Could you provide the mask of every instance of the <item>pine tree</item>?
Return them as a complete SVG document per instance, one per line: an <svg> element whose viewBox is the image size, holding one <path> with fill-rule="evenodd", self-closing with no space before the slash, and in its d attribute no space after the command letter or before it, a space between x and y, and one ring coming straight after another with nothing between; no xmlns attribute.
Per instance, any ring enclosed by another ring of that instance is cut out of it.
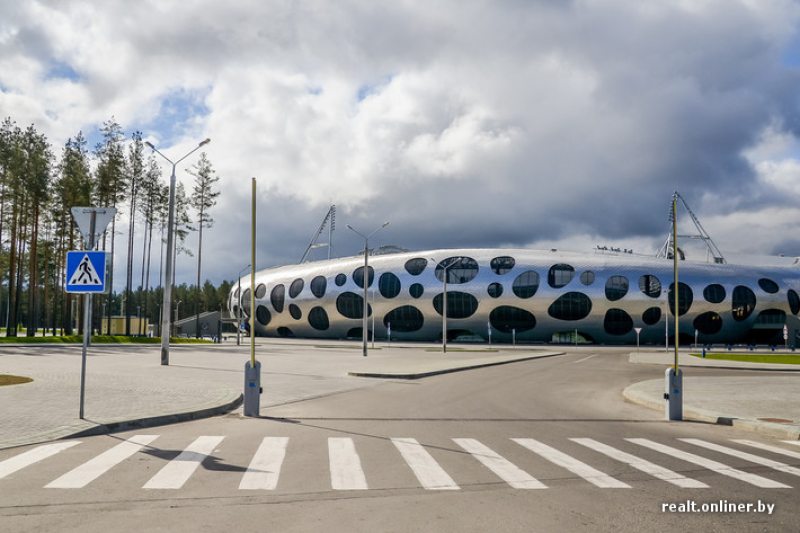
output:
<svg viewBox="0 0 800 533"><path fill-rule="evenodd" d="M195 307L196 320L195 325L196 337L200 338L199 320L202 291L200 287L202 251L203 227L212 227L213 219L209 214L209 210L216 204L220 192L214 188L219 179L204 151L197 162L192 168L187 170L195 179L191 200L191 204L198 214L197 224L198 230L197 277Z"/></svg>

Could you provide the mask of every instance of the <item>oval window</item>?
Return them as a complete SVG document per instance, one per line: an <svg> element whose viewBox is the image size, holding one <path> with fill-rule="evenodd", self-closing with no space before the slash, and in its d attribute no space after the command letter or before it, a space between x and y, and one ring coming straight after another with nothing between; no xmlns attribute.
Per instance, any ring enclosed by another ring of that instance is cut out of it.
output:
<svg viewBox="0 0 800 533"><path fill-rule="evenodd" d="M658 298L661 294L661 285L660 281L656 276L647 274L649 275L644 275L639 278L639 287L642 293L652 298Z"/></svg>
<svg viewBox="0 0 800 533"><path fill-rule="evenodd" d="M508 256L501 256L493 258L490 262L490 267L492 271L496 274L501 275L506 273L510 271L515 265L515 258Z"/></svg>
<svg viewBox="0 0 800 533"><path fill-rule="evenodd" d="M301 293L304 286L304 282L302 278L298 278L291 283L289 290L289 294L290 298L295 298Z"/></svg>
<svg viewBox="0 0 800 533"><path fill-rule="evenodd" d="M347 318L354 319L359 319L363 318L363 310L364 300L360 295L350 292L344 292L337 297L336 304L337 310L339 313ZM370 316L372 312L370 304L368 307L368 316Z"/></svg>
<svg viewBox="0 0 800 533"><path fill-rule="evenodd" d="M242 294L241 307L243 314L249 318L251 306L250 289L244 290Z"/></svg>
<svg viewBox="0 0 800 533"><path fill-rule="evenodd" d="M679 316L686 314L692 305L693 299L693 292L689 286L679 281L678 287L679 309ZM669 285L668 295L668 299L670 311L675 316L675 306L674 283Z"/></svg>
<svg viewBox="0 0 800 533"><path fill-rule="evenodd" d="M493 298L497 298L501 296L503 292L503 288L502 284L498 283L492 283L488 286L487 291L488 295Z"/></svg>
<svg viewBox="0 0 800 533"><path fill-rule="evenodd" d="M548 272L548 284L553 288L560 288L565 286L574 278L575 269L571 265L565 264L556 264L551 267Z"/></svg>
<svg viewBox="0 0 800 533"><path fill-rule="evenodd" d="M401 332L412 332L417 331L423 327L424 323L424 318L422 312L415 307L411 306L402 306L392 310L384 316L383 323L387 328L391 327L392 331Z"/></svg>
<svg viewBox="0 0 800 533"><path fill-rule="evenodd" d="M394 274L390 272L386 272L379 277L378 286L380 294L386 298L394 298L400 293L401 287L401 283L398 277Z"/></svg>
<svg viewBox="0 0 800 533"><path fill-rule="evenodd" d="M329 321L328 316L325 310L321 307L318 306L311 309L308 314L308 321L312 328L321 331L326 331L329 327Z"/></svg>
<svg viewBox="0 0 800 533"><path fill-rule="evenodd" d="M424 293L424 289L423 285L418 283L415 283L410 286L409 291L409 292L412 297L416 299L421 297Z"/></svg>
<svg viewBox="0 0 800 533"><path fill-rule="evenodd" d="M262 305L258 305L256 309L256 318L259 323L264 326L268 325L271 319L271 315L266 307Z"/></svg>
<svg viewBox="0 0 800 533"><path fill-rule="evenodd" d="M435 275L440 282L444 281L443 277L443 273L446 267L447 275L447 283L452 284L461 284L469 282L477 276L479 268L476 260L469 257L458 256L456 257L450 257L438 263L435 270Z"/></svg>
<svg viewBox="0 0 800 533"><path fill-rule="evenodd" d="M564 294L551 304L548 309L548 314L553 318L570 321L579 320L586 318L590 314L592 307L591 299L585 294L578 292L569 292Z"/></svg>
<svg viewBox="0 0 800 533"><path fill-rule="evenodd" d="M705 300L711 303L721 303L725 299L726 295L725 289L722 285L718 284L711 284L704 288L703 295Z"/></svg>
<svg viewBox="0 0 800 533"><path fill-rule="evenodd" d="M539 276L537 272L533 271L526 271L516 277L512 285L512 292L517 296L524 299L532 297L537 292L539 285Z"/></svg>
<svg viewBox="0 0 800 533"><path fill-rule="evenodd" d="M519 333L533 329L536 325L536 321L534 315L526 310L511 306L499 306L491 311L489 317L489 321L492 327L497 330L504 333L512 333L513 330Z"/></svg>
<svg viewBox="0 0 800 533"><path fill-rule="evenodd" d="M757 281L761 289L768 293L774 294L779 291L779 287L776 282L770 279L766 278L762 278Z"/></svg>
<svg viewBox="0 0 800 533"><path fill-rule="evenodd" d="M722 328L722 318L717 312L706 312L699 315L694 319L693 324L694 328L699 332L706 335L711 335L719 333Z"/></svg>
<svg viewBox="0 0 800 533"><path fill-rule="evenodd" d="M653 325L659 322L662 315L662 311L660 307L651 307L644 311L642 317L642 321L647 325Z"/></svg>
<svg viewBox="0 0 800 533"><path fill-rule="evenodd" d="M616 301L621 299L627 294L629 287L628 279L624 276L618 275L610 277L607 281L605 287L605 292L606 296L609 301Z"/></svg>
<svg viewBox="0 0 800 533"><path fill-rule="evenodd" d="M340 287L344 285L346 283L347 279L346 275L342 273L339 273L335 278L335 284Z"/></svg>
<svg viewBox="0 0 800 533"><path fill-rule="evenodd" d="M427 266L427 259L423 258L414 258L406 261L405 266L406 271L413 276L417 276L423 272Z"/></svg>
<svg viewBox="0 0 800 533"><path fill-rule="evenodd" d="M256 289L255 296L258 300L264 297L266 293L266 286L263 284L259 284Z"/></svg>
<svg viewBox="0 0 800 533"><path fill-rule="evenodd" d="M792 314L797 315L800 311L800 297L795 290L789 288L787 296L790 308Z"/></svg>
<svg viewBox="0 0 800 533"><path fill-rule="evenodd" d="M755 295L751 289L745 286L735 286L732 295L732 314L735 321L742 321L748 318L752 313L755 308L756 303L756 299Z"/></svg>
<svg viewBox="0 0 800 533"><path fill-rule="evenodd" d="M611 335L624 335L630 332L633 328L633 320L627 312L621 309L613 308L606 312L603 325L606 332Z"/></svg>
<svg viewBox="0 0 800 533"><path fill-rule="evenodd" d="M292 303L288 307L290 315L296 320L300 320L302 317L302 313L299 307L296 305Z"/></svg>
<svg viewBox="0 0 800 533"><path fill-rule="evenodd" d="M594 283L595 277L595 273L592 271L583 271L580 276L580 281L583 285L588 286Z"/></svg>
<svg viewBox="0 0 800 533"><path fill-rule="evenodd" d="M364 288L364 267L359 267L353 272L352 277L353 280L356 285L361 288ZM374 271L373 267L369 266L368 269L368 276L367 287L371 287L373 283L374 279Z"/></svg>
<svg viewBox="0 0 800 533"><path fill-rule="evenodd" d="M327 286L327 279L323 276L317 276L312 279L310 285L310 289L313 295L318 298L322 298L325 294Z"/></svg>
<svg viewBox="0 0 800 533"><path fill-rule="evenodd" d="M457 319L466 318L474 314L478 306L478 300L472 295L467 293L455 291L447 291L447 317ZM443 298L441 293L433 297L433 304L435 309L438 314L442 315L442 308Z"/></svg>
<svg viewBox="0 0 800 533"><path fill-rule="evenodd" d="M274 287L271 292L270 296L270 300L272 305L276 312L281 313L284 307L285 293L285 288L283 284L279 284Z"/></svg>

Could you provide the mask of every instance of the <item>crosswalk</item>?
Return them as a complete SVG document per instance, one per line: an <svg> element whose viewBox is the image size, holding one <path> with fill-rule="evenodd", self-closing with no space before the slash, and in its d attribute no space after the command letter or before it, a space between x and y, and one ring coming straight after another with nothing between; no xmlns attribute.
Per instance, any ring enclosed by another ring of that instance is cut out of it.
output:
<svg viewBox="0 0 800 533"><path fill-rule="evenodd" d="M559 443L548 443L529 437L515 437L496 444L507 448L516 445L506 458L489 445L474 438L459 437L450 439L455 446L444 447L446 451L470 457L484 475L492 475L512 489L549 489L553 465L600 489L631 489L633 481L617 479L626 466L673 486L685 489L708 489L714 477L705 477L703 482L666 467L659 462L684 465L675 470L685 469L696 476L703 470L763 489L790 489L785 476L779 481L763 474L770 469L785 475L800 477L800 468L771 456L800 461L800 452L790 449L797 442L784 440L788 447L744 439L730 439L735 447L695 438L677 438L666 444L643 438L620 438L621 446L646 455L646 458L592 438L576 437L566 439L563 444L577 444L582 451L580 459L557 447ZM148 491L181 489L210 457L224 448L225 436L199 436L169 460L155 447L160 435L143 435L132 436L86 460L44 485L44 489L81 489L93 483L135 456L148 453L159 468L140 488ZM432 452L432 447L410 437L393 437L386 440L393 445L383 450L380 461L400 461L416 479L423 490L460 490L457 472L448 472ZM242 473L237 489L249 491L273 491L280 488L286 455L301 449L300 443L294 450L290 437L266 436L261 441ZM361 491L370 489L369 476L365 471L357 440L349 437L328 437L327 442L327 464L331 491ZM0 489L22 470L48 467L52 471L54 457L68 450L79 451L82 441L72 440L41 445L0 461ZM735 468L729 464L699 453L726 457L757 466ZM548 474L534 476L530 464ZM599 468L588 463L594 460L600 463Z"/></svg>

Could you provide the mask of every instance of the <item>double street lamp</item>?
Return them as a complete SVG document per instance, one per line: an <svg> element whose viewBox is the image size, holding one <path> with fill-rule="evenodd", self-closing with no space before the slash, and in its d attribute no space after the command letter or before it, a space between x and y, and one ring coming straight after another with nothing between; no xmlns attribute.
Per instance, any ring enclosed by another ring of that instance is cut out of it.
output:
<svg viewBox="0 0 800 533"><path fill-rule="evenodd" d="M347 228L363 238L365 243L364 246L364 269L362 279L362 283L364 292L363 299L362 333L363 349L363 357L367 356L368 306L368 297L369 275L368 259L369 253L368 242L369 238L382 229L389 225L388 221L367 235L365 235L355 229L347 223Z"/></svg>
<svg viewBox="0 0 800 533"><path fill-rule="evenodd" d="M174 268L173 257L175 246L175 200L176 178L176 166L200 148L210 142L209 137L201 142L197 146L182 157L174 162L163 154L149 141L145 141L146 145L172 165L169 192L168 217L167 245L165 282L163 290L163 300L162 309L167 310L171 309L171 292ZM169 339L171 328L169 312L163 312L162 316L161 333L161 365L169 365Z"/></svg>
<svg viewBox="0 0 800 533"><path fill-rule="evenodd" d="M461 259L460 257L455 257L447 265L437 262L434 258L429 259L442 267L443 294L442 295L442 315L443 319L442 324L442 349L443 353L447 353L447 282L449 269L459 263Z"/></svg>

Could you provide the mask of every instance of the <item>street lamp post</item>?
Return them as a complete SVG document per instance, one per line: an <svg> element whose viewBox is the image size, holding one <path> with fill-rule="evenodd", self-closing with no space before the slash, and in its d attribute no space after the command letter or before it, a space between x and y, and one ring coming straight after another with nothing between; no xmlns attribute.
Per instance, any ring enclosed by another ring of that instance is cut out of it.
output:
<svg viewBox="0 0 800 533"><path fill-rule="evenodd" d="M431 261L442 265L443 273L443 281L442 314L443 318L442 327L442 336L443 338L442 343L443 353L446 353L447 349L447 284L448 270L458 262L459 262L460 258L454 258L449 264L445 265L431 258Z"/></svg>
<svg viewBox="0 0 800 533"><path fill-rule="evenodd" d="M197 150L211 141L207 138L201 142L193 149L181 158L174 162L168 158L147 140L146 145L172 165L170 181L168 211L167 250L165 281L163 289L163 309L167 310L171 309L171 291L174 265L172 260L175 243L174 229L175 211L176 165L185 159ZM162 316L161 335L161 365L169 365L169 337L171 329L169 312L163 312Z"/></svg>
<svg viewBox="0 0 800 533"><path fill-rule="evenodd" d="M362 283L364 291L363 300L362 334L363 356L366 357L367 353L368 310L368 287L369 283L368 256L369 255L368 242L369 238L382 229L389 225L388 220L369 234L365 235L358 231L348 224L347 228L363 238L365 243L364 248L364 271L362 279Z"/></svg>
<svg viewBox="0 0 800 533"><path fill-rule="evenodd" d="M249 264L241 270L240 270L237 276L238 282L237 293L238 297L236 318L237 320L236 324L237 336L237 346L241 345L240 344L240 332L241 328L242 308L241 281L241 275L252 266Z"/></svg>
<svg viewBox="0 0 800 533"><path fill-rule="evenodd" d="M179 307L181 303L181 300L176 300L175 318L173 322L173 326L176 330L176 334L177 332L177 324L176 324L179 319Z"/></svg>

